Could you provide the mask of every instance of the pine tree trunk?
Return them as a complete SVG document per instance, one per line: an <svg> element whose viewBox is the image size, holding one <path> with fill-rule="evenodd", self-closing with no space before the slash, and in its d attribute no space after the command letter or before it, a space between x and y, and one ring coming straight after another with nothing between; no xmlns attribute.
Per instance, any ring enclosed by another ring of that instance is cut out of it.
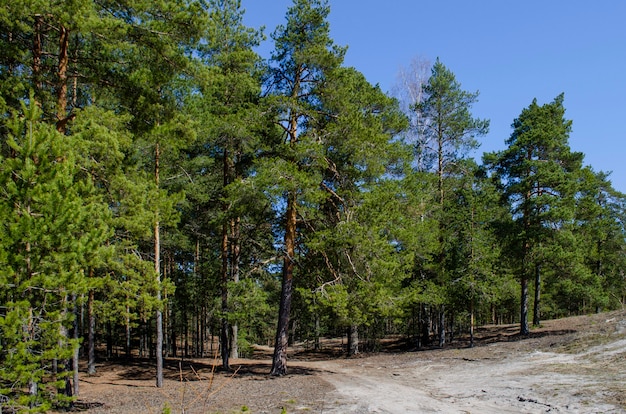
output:
<svg viewBox="0 0 626 414"><path fill-rule="evenodd" d="M320 318L318 313L316 310L315 317L315 322L314 343L314 349L315 351L319 351L321 350L320 341Z"/></svg>
<svg viewBox="0 0 626 414"><path fill-rule="evenodd" d="M130 308L128 304L126 306L125 313L126 311L125 320L125 352L126 358L130 358L131 356L131 333L130 312Z"/></svg>
<svg viewBox="0 0 626 414"><path fill-rule="evenodd" d="M94 309L95 293L93 289L89 291L88 298L88 374L92 375L96 373L95 355L95 314Z"/></svg>
<svg viewBox="0 0 626 414"><path fill-rule="evenodd" d="M157 292L156 293L157 302L156 319L156 347L155 351L156 361L156 386L160 389L163 385L163 325L162 312L160 307L162 298L161 294L160 249L160 228L159 213L158 206L155 213L154 232L154 262L156 277ZM157 191L159 188L159 174L160 148L158 142L155 147L155 179Z"/></svg>
<svg viewBox="0 0 626 414"><path fill-rule="evenodd" d="M64 384L65 382L64 389L60 390L65 396L72 397L72 388L71 377L69 373L73 372L70 358L67 358L59 361L58 362L55 358L56 366L54 370L55 377L58 372L60 366L63 373L66 374ZM59 330L59 336L57 345L59 349L63 349L68 345L70 337L68 329L64 323L61 323ZM68 303L68 294L63 292L61 304L61 318L64 322L67 318L69 304Z"/></svg>
<svg viewBox="0 0 626 414"><path fill-rule="evenodd" d="M228 226L225 221L222 226L222 231L221 254L222 258L221 279L221 309L223 314L221 320L221 336L220 334L221 349L222 365L225 370L229 370L229 359L228 332L229 328L226 316L228 309L228 289L227 287L228 279Z"/></svg>
<svg viewBox="0 0 626 414"><path fill-rule="evenodd" d="M523 250L521 270L521 279L520 283L521 287L520 310L520 335L529 335L530 331L528 321L528 266L526 262L529 258L530 246L530 242L525 239L523 246ZM526 235L530 234L530 212L528 207L524 207L523 226ZM526 193L526 200L530 199L532 195L531 193Z"/></svg>
<svg viewBox="0 0 626 414"><path fill-rule="evenodd" d="M56 127L59 132L65 133L67 124L69 119L66 113L67 109L67 72L69 61L69 29L61 25L60 28L58 65L57 70L57 85L56 89L57 99L57 120Z"/></svg>
<svg viewBox="0 0 626 414"><path fill-rule="evenodd" d="M296 197L295 193L291 193L288 198L286 216L285 236L284 237L286 253L283 266L283 276L281 290L281 296L277 329L273 359L270 375L278 376L287 374L287 361L288 333L291 303L292 301L292 289L295 249L297 217L296 208Z"/></svg>
<svg viewBox="0 0 626 414"><path fill-rule="evenodd" d="M421 307L421 347L425 347L430 345L430 337L431 315L431 311L426 305L422 304Z"/></svg>
<svg viewBox="0 0 626 414"><path fill-rule="evenodd" d="M79 358L80 354L79 339L79 318L77 302L77 296L74 292L72 295L72 299L74 310L75 318L73 322L73 338L75 341L73 357L72 361L73 375L73 395L78 396L79 394Z"/></svg>
<svg viewBox="0 0 626 414"><path fill-rule="evenodd" d="M354 324L351 324L348 329L348 356L356 356L359 352L359 338L358 325Z"/></svg>
<svg viewBox="0 0 626 414"><path fill-rule="evenodd" d="M232 274L231 278L234 283L239 283L239 264L241 247L240 249L240 218L238 217L231 221L231 265ZM231 326L230 349L230 358L239 358L238 349L238 326L236 322L233 322Z"/></svg>
<svg viewBox="0 0 626 414"><path fill-rule="evenodd" d="M470 302L470 347L474 347L474 326L475 322L474 307L474 302L472 299Z"/></svg>
<svg viewBox="0 0 626 414"><path fill-rule="evenodd" d="M520 329L520 335L529 335L530 331L528 323L528 280L524 271L521 281L521 296Z"/></svg>
<svg viewBox="0 0 626 414"><path fill-rule="evenodd" d="M541 284L540 265L536 265L535 272L535 288L534 297L533 320L533 326L540 326L540 304Z"/></svg>
<svg viewBox="0 0 626 414"><path fill-rule="evenodd" d="M32 75L35 88L35 93L37 94L41 93L42 85L41 65L42 49L42 34L44 19L43 15L37 13L34 17L33 43L32 54L33 55L32 62Z"/></svg>
<svg viewBox="0 0 626 414"><path fill-rule="evenodd" d="M445 320L445 305L441 305L441 307L439 313L438 329L439 337L439 347L442 348L445 344L446 337Z"/></svg>
<svg viewBox="0 0 626 414"><path fill-rule="evenodd" d="M106 350L106 354L107 358L112 358L113 356L113 331L112 324L111 322L107 322L107 331Z"/></svg>

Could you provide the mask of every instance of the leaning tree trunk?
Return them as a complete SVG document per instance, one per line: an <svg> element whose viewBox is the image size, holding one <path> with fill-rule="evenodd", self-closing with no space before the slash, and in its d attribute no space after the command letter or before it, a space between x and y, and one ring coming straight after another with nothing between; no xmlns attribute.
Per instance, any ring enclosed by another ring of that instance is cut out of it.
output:
<svg viewBox="0 0 626 414"><path fill-rule="evenodd" d="M292 192L289 196L287 204L285 234L284 238L285 242L286 255L284 259L280 306L273 360L270 375L278 376L287 374L287 363L288 331L290 314L290 310L292 299L292 289L295 249L296 229L297 220L296 207L296 195Z"/></svg>

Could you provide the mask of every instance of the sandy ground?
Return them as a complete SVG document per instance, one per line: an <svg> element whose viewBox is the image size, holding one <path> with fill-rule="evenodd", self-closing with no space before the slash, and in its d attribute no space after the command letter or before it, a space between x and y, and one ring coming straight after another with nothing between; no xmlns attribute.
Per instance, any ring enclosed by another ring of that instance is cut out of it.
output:
<svg viewBox="0 0 626 414"><path fill-rule="evenodd" d="M327 354L294 351L289 364L289 375L277 378L267 376L271 363L266 357L267 349L259 349L259 359L235 360L231 366L239 368L235 374L213 369L213 361L201 360L180 361L168 360L166 381L162 390L154 387L153 366L141 361L101 364L98 375L82 379L79 407L91 414L112 413L161 413L166 406L175 413L445 413L626 413L626 311L549 321L526 338L518 337L516 326L485 327L478 331L477 347L469 348L462 342L453 343L451 348L412 352L386 352L354 358L328 358Z"/></svg>

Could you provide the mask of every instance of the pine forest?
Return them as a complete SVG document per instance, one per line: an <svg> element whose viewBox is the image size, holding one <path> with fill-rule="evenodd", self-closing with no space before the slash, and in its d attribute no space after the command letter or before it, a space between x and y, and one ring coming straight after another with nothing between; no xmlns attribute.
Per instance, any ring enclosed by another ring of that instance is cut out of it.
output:
<svg viewBox="0 0 626 414"><path fill-rule="evenodd" d="M68 405L78 393L79 360L94 374L98 357L144 357L153 361L156 387L163 385L163 358L219 356L222 367L229 370L230 359L247 356L255 343L273 347L271 375L286 375L291 343L306 341L316 348L323 337L345 337L347 355L377 351L381 337L397 335L412 347L445 346L460 333L472 335L475 325L517 323L522 336L546 319L617 309L626 305L626 196L613 188L608 174L584 164L584 154L571 150L568 140L573 120L567 119L564 93L547 103L531 101L513 120L505 149L473 158L490 123L471 114L480 93L467 90L440 58L406 72L400 92L393 96L370 83L358 69L343 64L347 46L334 44L327 18L331 9L327 0L294 0L281 25L269 32L244 26L245 2L238 0L74 0L70 1L2 0L0 11L0 385L1 406L18 411L44 411ZM271 37L271 56L260 56L256 50Z"/></svg>

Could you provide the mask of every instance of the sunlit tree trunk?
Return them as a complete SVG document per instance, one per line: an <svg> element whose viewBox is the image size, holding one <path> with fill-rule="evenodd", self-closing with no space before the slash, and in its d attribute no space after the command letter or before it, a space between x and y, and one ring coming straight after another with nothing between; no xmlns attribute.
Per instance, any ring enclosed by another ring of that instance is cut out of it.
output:
<svg viewBox="0 0 626 414"><path fill-rule="evenodd" d="M156 355L156 386L160 389L163 385L163 322L162 311L160 307L161 297L160 245L160 227L158 206L155 212L154 231L154 262L157 286L156 298L157 296L156 325L156 347L155 351ZM160 148L158 142L155 147L155 180L157 191L159 187L159 176Z"/></svg>

